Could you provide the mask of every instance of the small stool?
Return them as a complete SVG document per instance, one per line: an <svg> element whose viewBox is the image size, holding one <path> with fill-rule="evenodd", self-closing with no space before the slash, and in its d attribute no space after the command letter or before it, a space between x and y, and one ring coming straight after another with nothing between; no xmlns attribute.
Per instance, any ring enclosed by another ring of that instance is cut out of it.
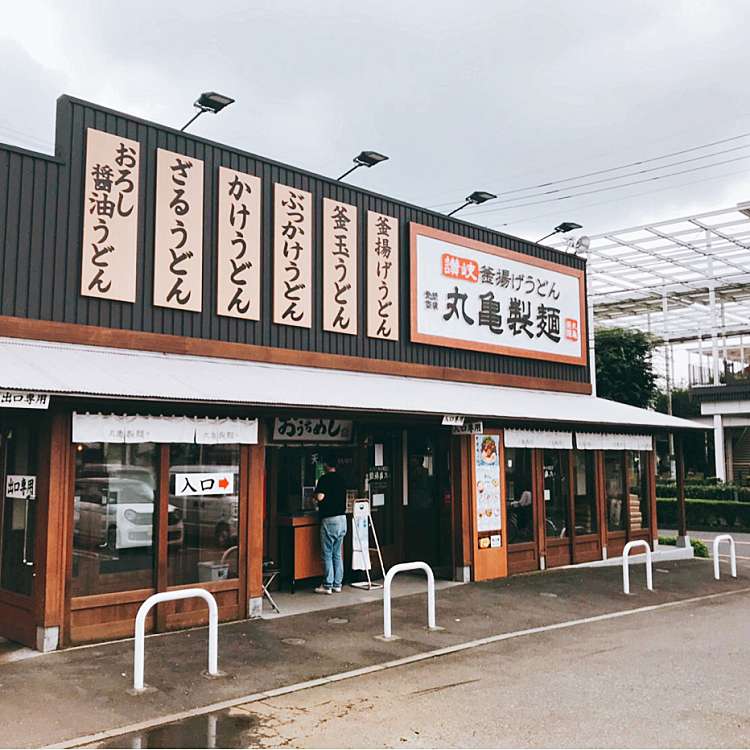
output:
<svg viewBox="0 0 750 750"><path fill-rule="evenodd" d="M269 602L276 613L281 614L280 610L269 591L269 587L275 580L280 573L280 568L272 561L265 561L263 564L263 568L262 572L263 578L262 587L263 591L263 595Z"/></svg>

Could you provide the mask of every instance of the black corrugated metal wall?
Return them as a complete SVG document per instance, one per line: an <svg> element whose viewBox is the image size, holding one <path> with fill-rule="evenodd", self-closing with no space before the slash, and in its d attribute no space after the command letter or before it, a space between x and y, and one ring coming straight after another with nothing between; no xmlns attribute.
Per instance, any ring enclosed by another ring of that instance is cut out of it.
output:
<svg viewBox="0 0 750 750"><path fill-rule="evenodd" d="M409 339L409 222L415 222L577 268L586 267L582 259L387 198L360 189L68 97L59 98L55 158L0 146L0 314L4 315L226 341L516 375L586 382L589 368L412 343ZM138 294L134 304L82 297L79 293L85 158L85 133L88 126L133 139L141 143L139 206ZM203 310L199 313L153 307L153 262L156 147L164 148L205 161L203 280ZM260 176L263 182L262 203L262 313L258 323L216 315L215 230L219 165ZM314 277L312 330L273 324L271 282L273 185L278 182L313 193L313 261ZM322 331L322 200L325 196L357 206L359 255L358 276L359 319L357 336ZM394 343L366 337L365 272L366 216L369 209L398 218L400 230L400 340Z"/></svg>

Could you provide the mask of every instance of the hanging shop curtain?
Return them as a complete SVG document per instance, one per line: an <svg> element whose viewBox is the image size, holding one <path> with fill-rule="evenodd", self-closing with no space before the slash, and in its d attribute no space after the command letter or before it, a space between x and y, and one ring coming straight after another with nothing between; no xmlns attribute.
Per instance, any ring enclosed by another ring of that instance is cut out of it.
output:
<svg viewBox="0 0 750 750"><path fill-rule="evenodd" d="M559 449L572 449L573 445L573 436L572 432L560 431L551 431L516 429L506 429L504 432L504 446L511 448L536 448Z"/></svg>
<svg viewBox="0 0 750 750"><path fill-rule="evenodd" d="M174 417L131 415L85 414L74 413L72 436L73 442L144 443L252 444L257 443L258 426L257 419L244 420L240 419L202 419L187 417Z"/></svg>
<svg viewBox="0 0 750 750"><path fill-rule="evenodd" d="M592 450L596 449L605 450L620 450L651 451L653 447L652 439L651 435L635 434L607 433L588 433L576 432L576 447L579 449Z"/></svg>

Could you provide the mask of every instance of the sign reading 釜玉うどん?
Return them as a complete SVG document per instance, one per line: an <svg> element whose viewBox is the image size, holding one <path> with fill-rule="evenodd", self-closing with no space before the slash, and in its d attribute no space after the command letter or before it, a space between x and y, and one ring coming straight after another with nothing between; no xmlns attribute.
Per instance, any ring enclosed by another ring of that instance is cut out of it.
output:
<svg viewBox="0 0 750 750"><path fill-rule="evenodd" d="M416 342L582 365L586 364L586 337L584 275L582 271L412 223L410 228L411 248L411 339Z"/></svg>

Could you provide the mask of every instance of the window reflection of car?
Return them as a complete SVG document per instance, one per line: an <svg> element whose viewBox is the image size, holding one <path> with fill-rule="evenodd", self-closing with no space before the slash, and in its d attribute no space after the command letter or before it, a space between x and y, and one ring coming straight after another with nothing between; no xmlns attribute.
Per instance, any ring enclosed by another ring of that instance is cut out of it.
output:
<svg viewBox="0 0 750 750"><path fill-rule="evenodd" d="M107 476L79 478L75 484L74 534L78 543L85 546L107 548L117 550L152 546L153 539L154 489L142 480ZM183 543L184 531L181 512L174 505L169 505L167 535L170 546Z"/></svg>
<svg viewBox="0 0 750 750"><path fill-rule="evenodd" d="M207 544L215 544L218 548L223 549L237 543L238 536L239 486L239 467L235 465L187 465L187 466L170 466L170 502L183 511L186 539ZM175 474L204 474L218 474L233 475L233 493L224 495L189 495L183 496L175 494Z"/></svg>
<svg viewBox="0 0 750 750"><path fill-rule="evenodd" d="M87 478L107 478L128 479L137 480L148 485L151 489L155 489L156 485L156 480L153 469L148 467L135 464L111 463L87 463L81 467L78 476L80 479Z"/></svg>

